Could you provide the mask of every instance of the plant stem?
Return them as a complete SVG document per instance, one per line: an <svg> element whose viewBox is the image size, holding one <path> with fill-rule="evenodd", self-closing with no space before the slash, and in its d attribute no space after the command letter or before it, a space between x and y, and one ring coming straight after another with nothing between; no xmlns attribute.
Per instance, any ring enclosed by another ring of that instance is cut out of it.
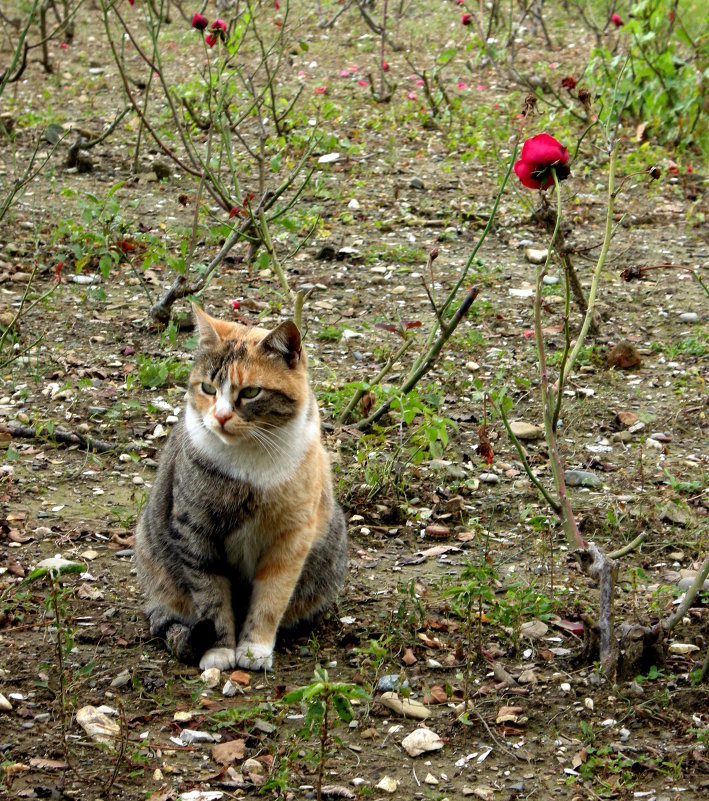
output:
<svg viewBox="0 0 709 801"><path fill-rule="evenodd" d="M593 317L596 295L598 288L600 274L606 260L612 236L615 193L615 179L617 152L615 144L611 145L609 169L607 211L604 240L594 272L591 287L587 301L587 308L582 327L566 364L559 378L559 392L561 392L563 385L574 366L582 347Z"/></svg>

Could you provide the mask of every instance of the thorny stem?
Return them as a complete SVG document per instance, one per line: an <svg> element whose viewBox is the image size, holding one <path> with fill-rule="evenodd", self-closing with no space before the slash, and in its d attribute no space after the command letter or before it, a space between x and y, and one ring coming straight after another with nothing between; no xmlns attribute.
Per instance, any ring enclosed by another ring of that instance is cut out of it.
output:
<svg viewBox="0 0 709 801"><path fill-rule="evenodd" d="M604 240L593 275L592 282L587 301L587 308L581 330L572 349L567 362L560 373L559 380L559 392L561 392L564 384L573 368L584 343L586 335L591 324L595 307L595 301L601 272L604 266L608 253L612 236L615 193L615 178L617 149L614 143L611 147L609 169L607 211Z"/></svg>
<svg viewBox="0 0 709 801"><path fill-rule="evenodd" d="M367 389L362 388L357 390L338 419L338 423L344 424L355 407L364 395L366 391L379 384L390 371L399 358L404 354L415 341L413 337L407 337L402 345L387 361L380 371L367 385Z"/></svg>
<svg viewBox="0 0 709 801"><path fill-rule="evenodd" d="M386 413L396 397L403 397L413 388L428 370L432 367L445 344L467 313L479 293L480 289L479 285L474 285L470 290L456 311L450 324L443 330L438 338L426 352L425 359L416 370L411 372L397 394L388 399L371 415L358 423L357 428L364 430L377 421Z"/></svg>
<svg viewBox="0 0 709 801"><path fill-rule="evenodd" d="M26 38L35 16L40 0L34 0L33 5L28 14L25 25L20 35L14 51L12 61L5 71L0 76L0 97L2 94L7 84L12 78L21 55ZM25 57L26 60L26 49L24 49Z"/></svg>
<svg viewBox="0 0 709 801"><path fill-rule="evenodd" d="M539 362L545 436L549 453L549 461L556 491L562 524L572 548L584 548L586 544L578 529L566 489L564 473L553 424L553 416L554 412L553 399L549 382L541 315L543 278L546 273L554 242L559 228L561 217L561 198L560 185L555 170L552 170L555 188L557 207L557 218L546 260L537 270L534 312L535 336ZM563 382L560 375L557 391L561 393L563 389Z"/></svg>

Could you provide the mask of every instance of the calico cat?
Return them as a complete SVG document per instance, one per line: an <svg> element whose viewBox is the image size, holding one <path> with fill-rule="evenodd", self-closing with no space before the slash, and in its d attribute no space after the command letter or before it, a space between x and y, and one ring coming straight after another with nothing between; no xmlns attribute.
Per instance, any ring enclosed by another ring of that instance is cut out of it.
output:
<svg viewBox="0 0 709 801"><path fill-rule="evenodd" d="M347 536L344 516L333 495L329 458L321 440L318 406L308 381L307 362L297 326L290 320L270 331L214 319L193 304L199 335L199 353L190 375L185 414L174 427L164 449L151 494L137 526L135 544L138 577L147 599L146 612L152 635L164 637L174 654L185 662L198 662L200 667L270 669L277 630L311 620L331 604L344 579L347 563Z"/></svg>

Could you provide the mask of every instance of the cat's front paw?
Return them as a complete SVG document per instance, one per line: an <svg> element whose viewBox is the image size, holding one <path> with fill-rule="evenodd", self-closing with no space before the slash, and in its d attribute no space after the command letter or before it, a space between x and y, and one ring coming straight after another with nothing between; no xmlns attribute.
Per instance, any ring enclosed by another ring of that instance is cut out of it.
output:
<svg viewBox="0 0 709 801"><path fill-rule="evenodd" d="M266 644L245 642L238 645L235 651L236 662L239 667L251 670L272 670L272 660L273 648Z"/></svg>
<svg viewBox="0 0 709 801"><path fill-rule="evenodd" d="M216 647L206 651L200 659L199 666L201 670L205 670L209 668L215 667L221 670L226 670L235 668L239 664L240 664L234 648L220 647Z"/></svg>

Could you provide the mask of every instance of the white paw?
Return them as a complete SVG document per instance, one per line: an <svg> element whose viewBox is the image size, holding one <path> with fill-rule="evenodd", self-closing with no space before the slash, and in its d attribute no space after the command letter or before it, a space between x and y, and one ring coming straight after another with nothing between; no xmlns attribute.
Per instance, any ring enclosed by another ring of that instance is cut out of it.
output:
<svg viewBox="0 0 709 801"><path fill-rule="evenodd" d="M221 670L231 669L235 667L239 664L234 648L218 647L207 650L203 655L200 660L199 666L201 670L205 670L209 668L215 667Z"/></svg>
<svg viewBox="0 0 709 801"><path fill-rule="evenodd" d="M245 642L238 645L235 651L235 658L238 666L249 670L268 670L272 669L272 658L273 648L266 644Z"/></svg>

